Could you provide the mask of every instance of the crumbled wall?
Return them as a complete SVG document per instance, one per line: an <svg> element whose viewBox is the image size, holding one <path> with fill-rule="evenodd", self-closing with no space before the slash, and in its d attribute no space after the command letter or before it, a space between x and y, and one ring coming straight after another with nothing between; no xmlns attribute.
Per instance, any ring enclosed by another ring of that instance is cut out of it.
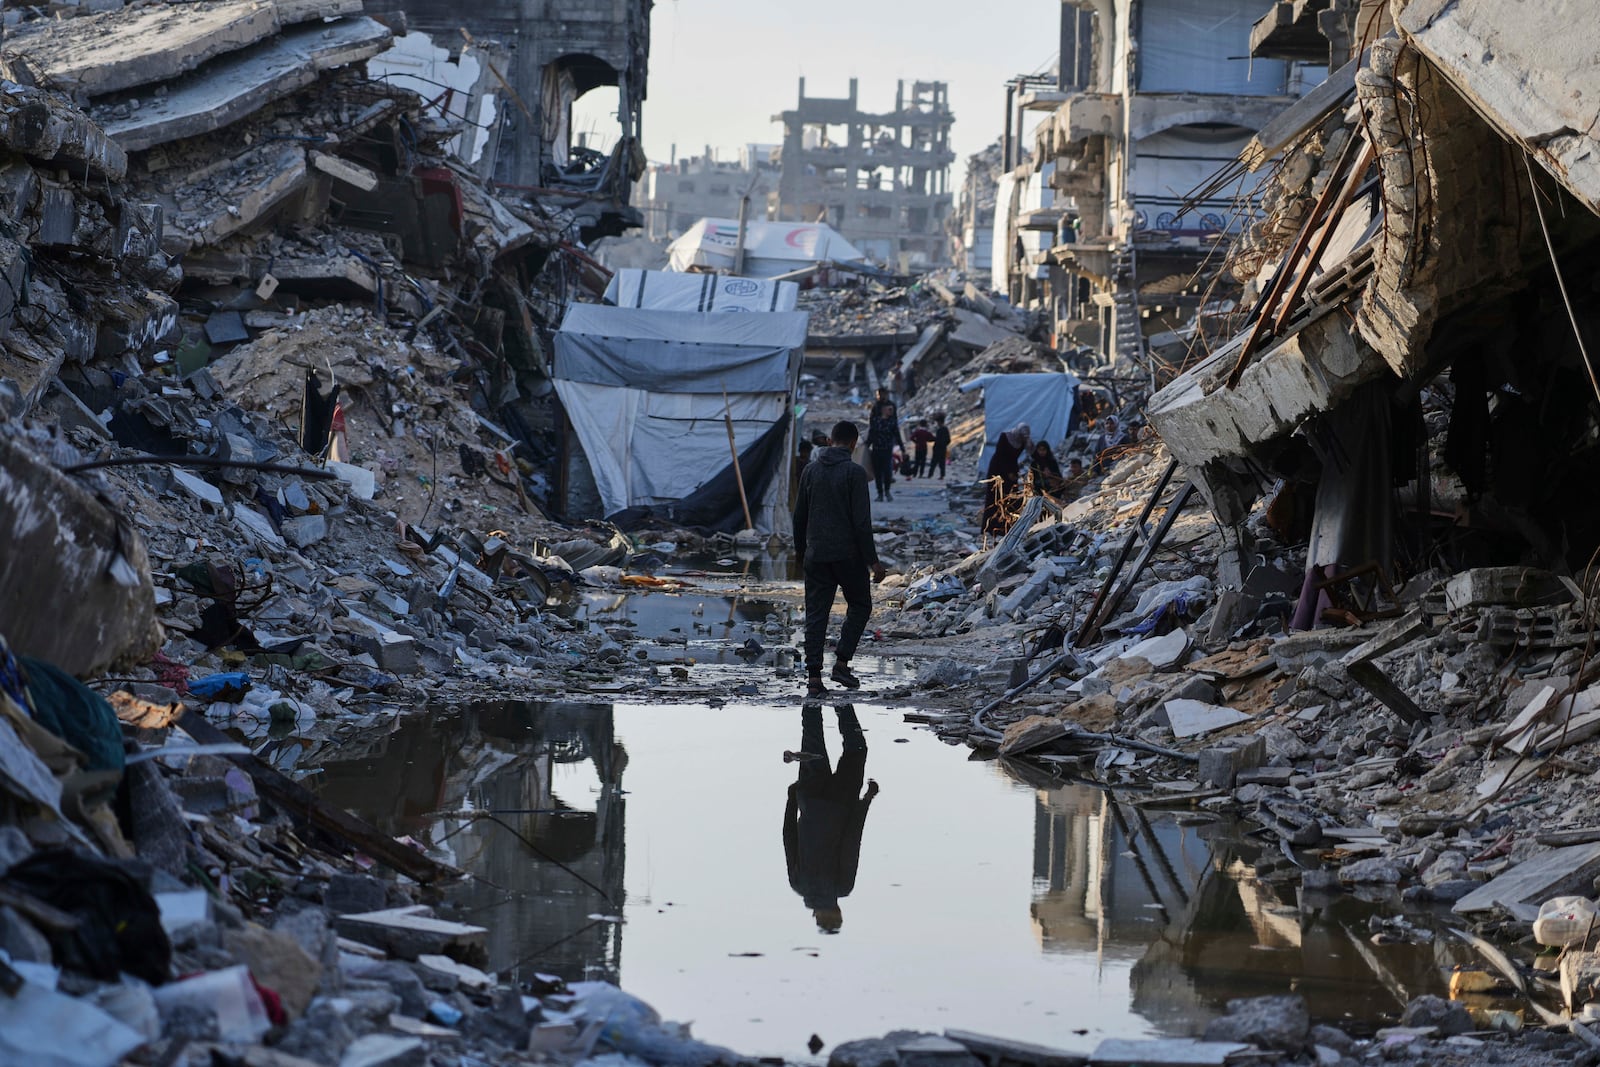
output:
<svg viewBox="0 0 1600 1067"><path fill-rule="evenodd" d="M1482 298L1482 287L1522 271L1521 240L1530 228L1514 152L1418 53L1397 39L1389 39L1372 46L1371 66L1357 76L1357 94L1367 128L1377 144L1385 218L1375 251L1375 270L1366 287L1356 319L1357 329L1398 375L1411 376L1422 369L1424 351L1436 320L1470 300Z"/></svg>

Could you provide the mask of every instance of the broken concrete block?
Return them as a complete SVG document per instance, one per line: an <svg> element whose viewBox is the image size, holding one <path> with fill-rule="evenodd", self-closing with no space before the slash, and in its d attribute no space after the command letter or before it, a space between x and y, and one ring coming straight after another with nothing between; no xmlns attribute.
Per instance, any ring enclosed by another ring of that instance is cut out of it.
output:
<svg viewBox="0 0 1600 1067"><path fill-rule="evenodd" d="M1246 738L1232 738L1220 744L1203 749L1199 752L1198 775L1201 782L1223 789L1233 788L1242 772L1258 768L1266 761L1266 743L1260 736Z"/></svg>
<svg viewBox="0 0 1600 1067"><path fill-rule="evenodd" d="M1446 604L1451 611L1494 605L1511 605L1527 607L1566 603L1572 599L1571 593L1559 577L1547 571L1523 567L1475 568L1457 575L1446 585Z"/></svg>
<svg viewBox="0 0 1600 1067"><path fill-rule="evenodd" d="M275 530L267 517L252 509L241 505L235 505L232 516L235 525L261 541L279 548L287 547L284 538Z"/></svg>
<svg viewBox="0 0 1600 1067"><path fill-rule="evenodd" d="M377 485L375 473L362 467L346 463L330 462L325 467L350 487L352 494L362 500L371 500L375 498Z"/></svg>
<svg viewBox="0 0 1600 1067"><path fill-rule="evenodd" d="M1169 671L1182 664L1187 656L1192 644L1187 633L1180 629L1176 629L1163 636L1148 638L1134 645L1121 655L1118 659L1141 659L1158 671Z"/></svg>
<svg viewBox="0 0 1600 1067"><path fill-rule="evenodd" d="M1377 884L1396 885L1404 878L1404 872L1396 861L1381 857L1376 857L1344 864L1339 871L1339 877L1342 882L1357 884Z"/></svg>
<svg viewBox="0 0 1600 1067"><path fill-rule="evenodd" d="M337 180L353 186L365 192L370 192L377 188L380 176L370 170L352 162L325 153L313 151L309 157L314 168L333 177Z"/></svg>
<svg viewBox="0 0 1600 1067"><path fill-rule="evenodd" d="M1588 1001L1600 999L1600 952L1588 951L1569 951L1562 956L1559 969L1561 988L1564 1000L1571 1010L1580 1010Z"/></svg>
<svg viewBox="0 0 1600 1067"><path fill-rule="evenodd" d="M1061 719L1034 714L1006 728L999 746L999 753L1003 756L1020 755L1047 745L1067 735L1069 728Z"/></svg>
<svg viewBox="0 0 1600 1067"><path fill-rule="evenodd" d="M1290 785L1295 773L1292 767L1279 767L1261 766L1240 771L1236 780L1237 785L1255 785L1281 788Z"/></svg>
<svg viewBox="0 0 1600 1067"><path fill-rule="evenodd" d="M483 992L493 988L495 984L494 977L476 967L461 963L444 955L423 954L418 956L416 963L423 972L425 978L429 975L448 977L454 986L459 986L475 992Z"/></svg>
<svg viewBox="0 0 1600 1067"><path fill-rule="evenodd" d="M487 929L480 927L432 918L424 905L337 916L334 926L342 936L381 949L398 958L413 960L423 954L442 955L465 962L483 961L486 957Z"/></svg>
<svg viewBox="0 0 1600 1067"><path fill-rule="evenodd" d="M1310 1031L1310 1018L1307 1004L1303 997L1296 995L1277 995L1235 999L1227 1003L1228 1014L1211 1022L1204 1031L1204 1040L1248 1042L1262 1048L1294 1054L1304 1050Z"/></svg>
<svg viewBox="0 0 1600 1067"><path fill-rule="evenodd" d="M202 478L179 469L175 469L171 472L174 483L202 502L220 508L224 502L220 490Z"/></svg>
<svg viewBox="0 0 1600 1067"><path fill-rule="evenodd" d="M1163 706L1163 711L1174 736L1180 740L1219 730L1249 720L1250 716L1225 706L1206 704L1194 700L1178 699L1167 701Z"/></svg>
<svg viewBox="0 0 1600 1067"><path fill-rule="evenodd" d="M324 540L328 533L328 518L322 514L305 514L284 519L281 526L283 536L291 544L298 548L304 548Z"/></svg>
<svg viewBox="0 0 1600 1067"><path fill-rule="evenodd" d="M1451 1036L1465 1033L1475 1028L1466 1008L1447 999L1433 995L1424 995L1415 998L1408 1003L1402 1016L1402 1025L1406 1027L1431 1027L1436 1029L1441 1036Z"/></svg>
<svg viewBox="0 0 1600 1067"><path fill-rule="evenodd" d="M386 630L370 636L357 636L356 641L358 646L372 657L380 669L395 674L412 674L421 669L414 637Z"/></svg>

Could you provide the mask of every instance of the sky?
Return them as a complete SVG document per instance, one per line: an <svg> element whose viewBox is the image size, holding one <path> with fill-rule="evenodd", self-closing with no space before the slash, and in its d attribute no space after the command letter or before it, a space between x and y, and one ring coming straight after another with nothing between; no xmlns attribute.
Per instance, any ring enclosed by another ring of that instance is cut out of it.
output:
<svg viewBox="0 0 1600 1067"><path fill-rule="evenodd" d="M648 92L643 119L644 146L651 161L667 162L675 143L679 157L700 154L706 145L735 152L743 143L780 143L782 126L771 117L796 105L799 77L806 77L808 96L845 97L851 76L860 79L859 100L866 111L892 111L898 79L947 81L955 120L951 138L958 158L952 179L957 189L967 156L983 149L1003 133L1005 81L1016 74L1048 70L1055 62L1061 0L699 0L658 0L653 10Z"/></svg>

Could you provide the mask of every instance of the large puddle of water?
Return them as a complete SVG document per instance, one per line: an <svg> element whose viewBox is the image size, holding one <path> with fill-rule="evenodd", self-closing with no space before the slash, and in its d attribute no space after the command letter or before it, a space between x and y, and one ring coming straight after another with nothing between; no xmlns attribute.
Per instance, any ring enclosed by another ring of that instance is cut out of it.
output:
<svg viewBox="0 0 1600 1067"><path fill-rule="evenodd" d="M1444 968L1465 955L1441 936L1423 944L1391 942L1368 927L1381 908L1344 896L1315 905L1254 876L1264 846L1227 825L1145 808L1087 785L1057 784L1028 768L998 762L959 767L966 754L903 722L899 713L876 707L615 706L548 703L486 706L461 715L411 718L361 752L347 747L311 778L325 798L436 847L475 878L452 892L444 914L489 926L494 970L613 980L705 1039L749 1053L803 1061L813 1032L830 1045L895 1029L970 1029L1085 1051L1105 1037L1193 1034L1232 997L1298 990L1319 1018L1371 1024L1394 1017L1409 996L1442 990Z"/></svg>

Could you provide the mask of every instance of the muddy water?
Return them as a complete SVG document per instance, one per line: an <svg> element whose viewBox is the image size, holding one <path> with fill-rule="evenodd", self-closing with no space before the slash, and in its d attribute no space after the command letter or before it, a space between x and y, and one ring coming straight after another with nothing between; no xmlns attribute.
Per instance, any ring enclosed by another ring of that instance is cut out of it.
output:
<svg viewBox="0 0 1600 1067"><path fill-rule="evenodd" d="M325 797L432 845L476 877L451 895L448 912L490 926L494 969L617 981L702 1037L749 1053L801 1060L813 1032L829 1044L899 1028L978 1030L1083 1050L1105 1037L1193 1033L1232 996L1299 990L1319 1017L1373 1024L1394 1016L1407 997L1440 990L1443 969L1462 956L1444 940L1379 945L1367 923L1380 909L1348 897L1315 906L1253 876L1263 846L1230 827L1141 807L1086 785L1061 785L1001 762L955 767L965 756L879 707L493 705L453 717L411 720L364 752L346 751L314 778Z"/></svg>

